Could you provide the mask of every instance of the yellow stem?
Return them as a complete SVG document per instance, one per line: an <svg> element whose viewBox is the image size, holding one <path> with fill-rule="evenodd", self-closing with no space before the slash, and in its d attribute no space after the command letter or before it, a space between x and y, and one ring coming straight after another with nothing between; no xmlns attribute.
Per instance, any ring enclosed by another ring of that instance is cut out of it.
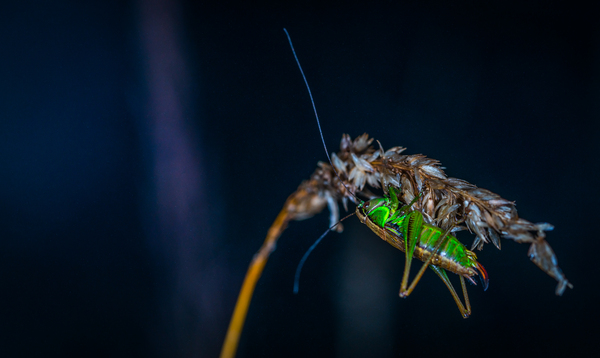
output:
<svg viewBox="0 0 600 358"><path fill-rule="evenodd" d="M241 289L236 304L225 339L220 356L222 358L231 358L235 357L239 341L251 299L257 282L261 275L270 254L275 248L276 241L285 229L289 220L292 218L293 214L289 209L295 207L296 199L293 194L288 200L270 228L266 238L261 248L255 255L248 269Z"/></svg>

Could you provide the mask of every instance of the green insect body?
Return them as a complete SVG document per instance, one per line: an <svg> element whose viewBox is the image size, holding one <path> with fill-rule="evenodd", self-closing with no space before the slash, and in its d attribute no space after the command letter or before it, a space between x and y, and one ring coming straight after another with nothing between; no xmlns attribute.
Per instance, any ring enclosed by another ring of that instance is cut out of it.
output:
<svg viewBox="0 0 600 358"><path fill-rule="evenodd" d="M469 317L471 310L464 280L464 277L475 284L473 277L481 274L481 280L485 290L488 285L488 274L479 262L478 264L476 254L469 250L455 237L449 234L449 230L445 231L435 226L424 223L423 215L418 211L409 210L413 203L399 208L399 202L397 194L393 187L388 187L389 195L382 198L376 198L359 204L356 209L356 213L361 222L365 224L382 239L405 253L406 257L405 269L400 291L400 297L407 297L412 291L420 279L426 268L430 267L444 282L450 291L463 317ZM463 305L448 278L446 271L452 272L460 276L466 305ZM413 257L425 262L425 263L409 287L408 278Z"/></svg>

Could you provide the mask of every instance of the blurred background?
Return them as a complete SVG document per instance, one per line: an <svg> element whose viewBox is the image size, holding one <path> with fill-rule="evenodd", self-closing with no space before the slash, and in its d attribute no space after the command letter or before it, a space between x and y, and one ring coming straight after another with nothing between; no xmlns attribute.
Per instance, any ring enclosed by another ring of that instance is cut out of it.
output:
<svg viewBox="0 0 600 358"><path fill-rule="evenodd" d="M501 252L488 244L478 255L490 276L489 290L469 286L473 315L463 320L443 283L429 271L408 299L397 297L405 258L354 219L347 220L344 233L329 235L306 262L298 296L291 293L295 268L305 251L328 226L328 213L288 226L257 285L237 357L374 356L382 357L423 355L482 356L583 354L597 347L598 289L597 177L600 100L600 28L597 9L570 2L489 2L485 5L468 2L378 2L369 4L308 2L245 5L224 1L219 6L190 1L151 0L147 1L55 2L27 1L0 4L0 357L217 357L247 267L288 195L325 159L307 92L282 29L287 27L310 84L330 151L337 151L343 132L355 137L367 131L385 147L400 146L442 161L448 175L461 178L515 201L521 217L534 222L550 222L557 228L547 236L562 269L575 287L560 297L554 295L555 282L527 259L528 247L504 239ZM469 247L474 237L464 232L459 238Z"/></svg>

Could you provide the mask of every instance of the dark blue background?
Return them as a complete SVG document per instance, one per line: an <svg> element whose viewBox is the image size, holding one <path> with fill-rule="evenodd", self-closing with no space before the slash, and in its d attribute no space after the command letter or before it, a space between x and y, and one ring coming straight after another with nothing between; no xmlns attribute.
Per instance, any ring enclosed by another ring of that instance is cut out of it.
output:
<svg viewBox="0 0 600 358"><path fill-rule="evenodd" d="M555 282L527 259L527 247L504 239L501 252L489 245L478 256L490 275L490 289L469 286L473 315L463 321L445 287L428 272L409 299L397 298L405 258L352 218L343 234L331 234L306 262L299 296L292 295L294 268L306 249L328 227L328 214L289 225L256 288L242 337L238 357L448 355L452 356L575 355L597 348L598 287L597 177L600 101L600 29L597 9L564 2L511 2L440 4L436 2L384 2L369 4L300 3L289 5L223 3L217 6L155 0L134 2L25 2L0 9L0 357L47 356L108 357L217 356L248 263L286 199L325 157L304 85L282 29L288 28L312 89L329 150L336 151L343 132L355 137L367 131L386 148L399 145L442 161L448 175L461 178L515 201L521 217L534 222L550 222L557 228L547 236L564 271L575 287L560 298L554 295ZM473 237L465 233L461 238L469 246Z"/></svg>

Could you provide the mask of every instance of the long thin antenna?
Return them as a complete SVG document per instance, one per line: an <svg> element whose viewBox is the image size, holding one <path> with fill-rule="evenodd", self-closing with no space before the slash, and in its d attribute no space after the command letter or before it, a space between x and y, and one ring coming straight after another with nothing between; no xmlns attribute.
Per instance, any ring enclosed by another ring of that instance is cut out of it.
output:
<svg viewBox="0 0 600 358"><path fill-rule="evenodd" d="M328 159L333 171L342 184L346 189L358 202L362 202L348 187L338 174L333 164L326 146L319 119L313 97L307 80L297 56L290 36L287 30L284 28L286 35L295 59L303 78L309 94L310 99L312 104L318 127L322 142ZM355 214L353 213L342 219L332 226L314 242L302 258L297 267L294 283L294 293L297 294L299 287L299 279L302 268L307 258L314 249L327 234L340 223L347 218Z"/></svg>
<svg viewBox="0 0 600 358"><path fill-rule="evenodd" d="M310 88L305 75L302 68L297 56L290 37L288 32L285 27L283 32L285 32L289 42L292 51L296 61L305 83L308 91L314 112L317 121L318 127L324 148L327 156L330 163L332 162L327 149L325 142L316 108Z"/></svg>
<svg viewBox="0 0 600 358"><path fill-rule="evenodd" d="M319 131L326 154L333 171L338 178L342 184L352 196L358 200L358 202L362 202L348 187L345 183L340 177L335 168L330 157L328 150L326 146L319 119L313 97L309 85L293 46L291 38L285 27L284 31L288 39L291 49L307 88L312 105L318 126Z"/></svg>
<svg viewBox="0 0 600 358"><path fill-rule="evenodd" d="M346 219L355 214L356 213L352 213L343 218L328 229L314 242L304 255L300 261L297 267L295 275L294 286L293 293L297 294L299 290L299 280L302 268L305 262L310 254L316 247L325 236L339 224Z"/></svg>

